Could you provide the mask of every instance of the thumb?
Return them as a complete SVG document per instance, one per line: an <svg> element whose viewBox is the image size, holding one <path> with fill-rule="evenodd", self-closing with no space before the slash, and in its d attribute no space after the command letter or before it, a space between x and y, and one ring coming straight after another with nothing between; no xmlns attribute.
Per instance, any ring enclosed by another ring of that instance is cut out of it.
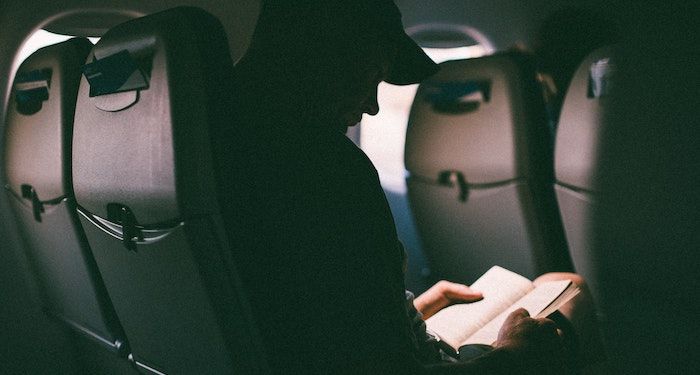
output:
<svg viewBox="0 0 700 375"><path fill-rule="evenodd" d="M522 318L529 317L530 317L530 315L528 311L524 308L523 309L522 307L515 310L510 314L509 313L509 318L518 317Z"/></svg>
<svg viewBox="0 0 700 375"><path fill-rule="evenodd" d="M481 292L474 290L467 286L462 284L452 283L446 283L445 286L444 293L450 300L457 301L471 302L476 301L483 299L483 295Z"/></svg>

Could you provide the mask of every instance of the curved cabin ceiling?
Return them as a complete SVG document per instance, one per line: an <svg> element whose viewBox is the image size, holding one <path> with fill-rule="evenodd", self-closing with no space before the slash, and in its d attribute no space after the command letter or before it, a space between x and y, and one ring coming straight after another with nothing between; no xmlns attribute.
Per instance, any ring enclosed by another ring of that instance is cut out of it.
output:
<svg viewBox="0 0 700 375"><path fill-rule="evenodd" d="M108 29L128 19L182 5L195 6L205 9L221 20L227 31L232 55L237 59L244 52L256 21L259 10L259 0L232 0L222 1L210 0L168 1L160 0L152 1L130 0L108 1L70 0L54 1L20 0L3 0L0 4L0 26L4 33L15 33L14 37L24 38L34 29L40 27L55 33L80 36L100 36Z"/></svg>
<svg viewBox="0 0 700 375"><path fill-rule="evenodd" d="M261 0L230 0L226 1L210 0L159 0L151 1L129 0L95 1L85 0L69 0L46 2L34 0L4 0L0 6L4 10L0 14L0 23L6 31L5 23L20 20L25 24L29 23L56 33L83 36L98 36L111 27L128 19L181 5L189 5L203 8L218 17L224 25L229 35L231 50L234 58L240 57L244 51L255 24ZM425 23L462 24L480 30L499 51L517 45L530 45L538 27L549 14L565 6L582 5L610 12L615 6L600 0L532 0L527 2L506 0L431 0L428 5L422 0L394 0L402 11L405 26L409 27ZM425 6L430 6L430 12L426 12Z"/></svg>

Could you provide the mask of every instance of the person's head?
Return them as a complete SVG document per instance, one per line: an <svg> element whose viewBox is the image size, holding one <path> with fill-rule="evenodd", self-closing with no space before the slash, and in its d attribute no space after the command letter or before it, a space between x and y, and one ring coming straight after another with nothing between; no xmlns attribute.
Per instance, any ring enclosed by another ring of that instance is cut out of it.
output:
<svg viewBox="0 0 700 375"><path fill-rule="evenodd" d="M331 122L341 126L355 125L363 113L374 115L379 111L376 96L377 85L382 81L397 84L407 84L416 83L438 70L436 66L404 32L399 11L391 0L360 0L349 2L334 0L321 0L293 2L281 0L266 2L263 6L258 24L249 49L249 55L255 56L255 62L265 66L267 80L294 94L282 99L289 101L317 121Z"/></svg>

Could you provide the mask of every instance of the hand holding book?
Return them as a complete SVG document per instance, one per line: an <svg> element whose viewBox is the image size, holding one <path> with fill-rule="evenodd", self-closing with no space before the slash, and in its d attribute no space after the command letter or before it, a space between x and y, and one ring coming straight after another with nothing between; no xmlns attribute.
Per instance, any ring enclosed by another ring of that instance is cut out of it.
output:
<svg viewBox="0 0 700 375"><path fill-rule="evenodd" d="M499 331L511 313L521 308L526 309L531 317L544 317L552 313L578 293L578 287L569 280L560 280L543 283L537 286L522 276L497 266L488 271L473 284L470 288L483 293L483 299L477 302L453 305L442 309L433 316L426 320L427 329L446 346L456 353L460 347L469 344L481 344L492 345L497 341Z"/></svg>
<svg viewBox="0 0 700 375"><path fill-rule="evenodd" d="M465 285L442 280L437 283L419 296L415 298L414 303L416 309L422 313L423 319L427 319L444 308L457 303L467 303L479 301L483 298L483 293L476 291Z"/></svg>

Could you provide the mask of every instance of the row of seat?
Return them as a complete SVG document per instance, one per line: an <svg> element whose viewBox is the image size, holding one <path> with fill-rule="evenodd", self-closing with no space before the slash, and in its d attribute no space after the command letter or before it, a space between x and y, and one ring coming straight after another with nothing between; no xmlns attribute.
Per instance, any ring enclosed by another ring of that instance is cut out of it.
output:
<svg viewBox="0 0 700 375"><path fill-rule="evenodd" d="M114 26L94 47L82 37L39 50L21 65L15 79L8 109L5 143L6 189L21 225L29 254L44 292L48 312L127 359L144 373L195 373L266 372L265 360L223 227L210 144L210 132L229 121L226 99L233 67L222 27L212 16L193 8L178 8ZM430 261L439 275L466 282L496 263L531 277L551 270L572 270L566 239L577 270L594 283L594 273L586 261L585 236L589 196L593 191L589 164L596 139L582 134L591 131L605 68L601 55L591 57L577 74L563 110L557 137L555 179L550 133L532 65L523 55L509 54L444 63L442 71L420 86L412 112L406 146L409 195Z"/></svg>
<svg viewBox="0 0 700 375"><path fill-rule="evenodd" d="M438 73L421 84L412 107L406 139L405 159L409 200L426 255L435 274L442 278L469 283L496 263L531 278L550 271L574 271L582 273L596 292L596 262L590 259L588 229L591 218L591 205L594 200L596 150L599 134L598 123L611 71L610 48L593 52L580 66L568 90L554 139L533 63L528 56L516 52L502 53L481 58L445 62Z"/></svg>
<svg viewBox="0 0 700 375"><path fill-rule="evenodd" d="M229 125L227 97L233 66L223 28L215 18L199 9L181 7L127 22L108 31L95 46L81 37L38 50L21 65L15 77L7 118L4 165L6 188L20 224L28 254L45 296L46 311L132 363L140 372L157 374L230 373L265 373L266 364L224 232L210 152L210 129Z"/></svg>

